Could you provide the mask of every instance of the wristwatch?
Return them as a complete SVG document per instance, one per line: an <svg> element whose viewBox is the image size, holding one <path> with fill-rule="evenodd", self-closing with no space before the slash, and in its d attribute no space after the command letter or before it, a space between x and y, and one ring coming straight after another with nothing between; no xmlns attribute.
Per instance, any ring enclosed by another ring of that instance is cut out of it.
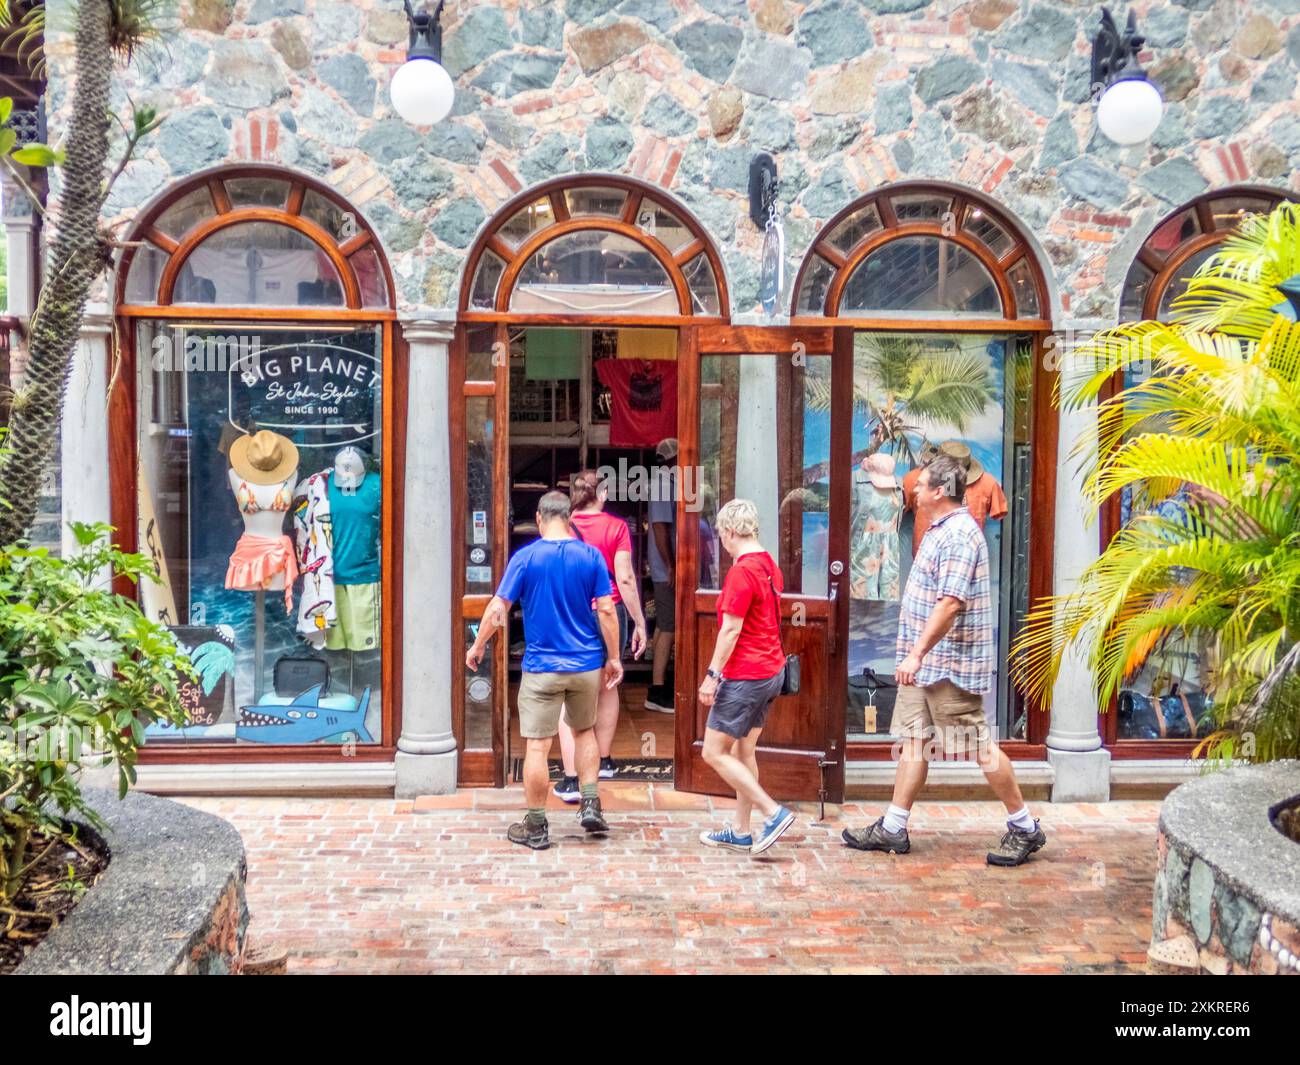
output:
<svg viewBox="0 0 1300 1065"><path fill-rule="evenodd" d="M716 671L710 667L711 668L706 669L706 676L719 681L722 679L722 674L718 671Z"/></svg>

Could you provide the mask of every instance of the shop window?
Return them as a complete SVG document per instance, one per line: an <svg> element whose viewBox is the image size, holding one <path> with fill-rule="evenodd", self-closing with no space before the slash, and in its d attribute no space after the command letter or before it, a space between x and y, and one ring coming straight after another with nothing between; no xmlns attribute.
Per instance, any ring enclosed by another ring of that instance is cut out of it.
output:
<svg viewBox="0 0 1300 1065"><path fill-rule="evenodd" d="M616 218L622 215L626 203L627 193L624 189L600 187L583 187L565 190L565 199L570 217L597 215Z"/></svg>
<svg viewBox="0 0 1300 1065"><path fill-rule="evenodd" d="M820 315L825 313L825 303L830 285L836 272L829 262L820 256L814 255L804 273L796 304L796 313L800 315Z"/></svg>
<svg viewBox="0 0 1300 1065"><path fill-rule="evenodd" d="M1016 244L1010 233L991 218L983 208L972 206L967 208L963 228L970 235L981 241L999 259L1004 258Z"/></svg>
<svg viewBox="0 0 1300 1065"><path fill-rule="evenodd" d="M849 279L841 306L841 314L911 314L920 315L943 314L1002 316L1002 306L994 280L982 263L967 249L954 242L931 236L910 236L892 240L868 256Z"/></svg>
<svg viewBox="0 0 1300 1065"><path fill-rule="evenodd" d="M692 296L693 313L704 315L718 315L721 310L718 290L712 267L706 254L702 252L690 261L683 270Z"/></svg>
<svg viewBox="0 0 1300 1065"><path fill-rule="evenodd" d="M491 252L486 252L481 259L472 284L470 301L472 308L490 310L495 308L496 291L505 270L505 264L502 259Z"/></svg>
<svg viewBox="0 0 1300 1065"><path fill-rule="evenodd" d="M637 314L678 313L677 297L664 265L644 246L621 234L598 230L582 230L564 235L540 248L521 269L511 301L512 311L564 313L600 311Z"/></svg>
<svg viewBox="0 0 1300 1065"><path fill-rule="evenodd" d="M875 203L869 203L853 213L832 228L826 239L829 244L844 256L866 237L883 228L878 208Z"/></svg>
<svg viewBox="0 0 1300 1065"><path fill-rule="evenodd" d="M200 675L183 687L186 726L150 725L147 745L196 744L218 758L220 748L347 747L391 742L383 677L384 631L394 632L382 577L386 499L384 385L392 319L390 281L378 244L354 211L327 191L268 167L247 166L206 176L139 218L117 281L129 368L118 388L135 390L135 401L115 407L112 430L134 436L134 448L113 448L112 463L135 451L137 468L114 472L114 513L134 513L134 542L153 562L158 579L137 589L146 615L169 626ZM169 302L178 306L175 315L157 312Z"/></svg>
<svg viewBox="0 0 1300 1065"><path fill-rule="evenodd" d="M518 210L496 232L509 246L516 247L522 245L532 234L551 225L555 220L553 208L549 197L542 197Z"/></svg>

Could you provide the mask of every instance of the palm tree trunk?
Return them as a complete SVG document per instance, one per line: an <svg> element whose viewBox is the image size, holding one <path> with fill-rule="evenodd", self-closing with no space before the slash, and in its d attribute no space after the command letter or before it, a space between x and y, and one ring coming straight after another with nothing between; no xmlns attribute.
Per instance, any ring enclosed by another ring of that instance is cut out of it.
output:
<svg viewBox="0 0 1300 1065"><path fill-rule="evenodd" d="M32 319L27 378L14 400L10 434L5 442L10 451L0 462L0 495L11 507L0 510L0 545L28 535L34 522L40 488L60 430L65 394L90 287L105 265L99 243L99 222L106 194L105 184L110 122L108 111L113 63L110 47L110 0L81 0L76 6L75 81L65 163L60 170L62 184L54 217L57 229L48 262L41 298Z"/></svg>

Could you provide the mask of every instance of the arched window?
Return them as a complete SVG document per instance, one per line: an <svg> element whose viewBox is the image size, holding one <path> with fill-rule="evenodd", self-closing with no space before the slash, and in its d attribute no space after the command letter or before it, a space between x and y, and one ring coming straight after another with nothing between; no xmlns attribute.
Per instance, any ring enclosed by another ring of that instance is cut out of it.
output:
<svg viewBox="0 0 1300 1065"><path fill-rule="evenodd" d="M1184 205L1163 219L1146 239L1126 277L1119 312L1119 321L1169 320L1173 302L1186 291L1188 281L1235 228L1244 214L1269 212L1287 197L1280 190L1254 186L1239 186L1208 193Z"/></svg>
<svg viewBox="0 0 1300 1065"><path fill-rule="evenodd" d="M393 282L378 239L354 208L324 184L271 166L246 166L205 171L169 190L136 218L114 280L121 358L111 395L111 507L123 546L147 553L159 578L137 589L143 611L170 628L201 674L182 694L189 719L185 727L150 726L145 756L172 760L198 749L205 760L274 757L278 747L298 761L350 756L352 744L371 750L394 748L391 648L400 642L400 604L396 601L394 516L401 490L394 477L394 443L402 429L393 401Z"/></svg>
<svg viewBox="0 0 1300 1065"><path fill-rule="evenodd" d="M559 180L526 192L500 211L469 257L460 299L461 317L486 313L645 316L726 316L728 303L721 262L701 226L678 205L670 203L650 185L612 176L585 176Z"/></svg>
<svg viewBox="0 0 1300 1065"><path fill-rule="evenodd" d="M1042 320L1048 304L1044 281L1034 256L1014 225L996 206L965 190L947 186L904 184L883 189L841 211L819 232L797 276L792 315L854 318Z"/></svg>
<svg viewBox="0 0 1300 1065"><path fill-rule="evenodd" d="M886 741L893 735L888 714L872 686L893 673L901 588L930 523L915 507L915 487L923 466L936 451L948 452L968 466L965 504L984 530L989 548L992 618L1001 663L1031 599L1050 591L1056 427L1043 342L1049 328L1046 282L1030 247L1008 215L982 196L957 186L912 183L886 187L845 208L825 225L812 243L796 280L792 313L797 324L844 322L854 328L851 375L852 403L853 510L850 530L847 735L850 745ZM1005 669L995 664L987 680L986 716L1002 739L1043 740L1045 715L1029 715L1023 698L1011 689ZM820 393L830 389L814 380L809 428L814 429Z"/></svg>

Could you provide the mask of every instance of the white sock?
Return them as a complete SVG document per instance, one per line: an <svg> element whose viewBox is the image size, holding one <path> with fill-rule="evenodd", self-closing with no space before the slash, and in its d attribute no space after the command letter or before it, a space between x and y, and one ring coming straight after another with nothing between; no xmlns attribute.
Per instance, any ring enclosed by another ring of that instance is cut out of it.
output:
<svg viewBox="0 0 1300 1065"><path fill-rule="evenodd" d="M1025 832L1033 832L1035 828L1035 823L1026 806L1016 813L1012 814L1008 817L1008 824L1013 827Z"/></svg>
<svg viewBox="0 0 1300 1065"><path fill-rule="evenodd" d="M887 831L893 833L897 833L906 829L910 814L910 810L900 808L891 804L887 808L884 818L883 828Z"/></svg>

